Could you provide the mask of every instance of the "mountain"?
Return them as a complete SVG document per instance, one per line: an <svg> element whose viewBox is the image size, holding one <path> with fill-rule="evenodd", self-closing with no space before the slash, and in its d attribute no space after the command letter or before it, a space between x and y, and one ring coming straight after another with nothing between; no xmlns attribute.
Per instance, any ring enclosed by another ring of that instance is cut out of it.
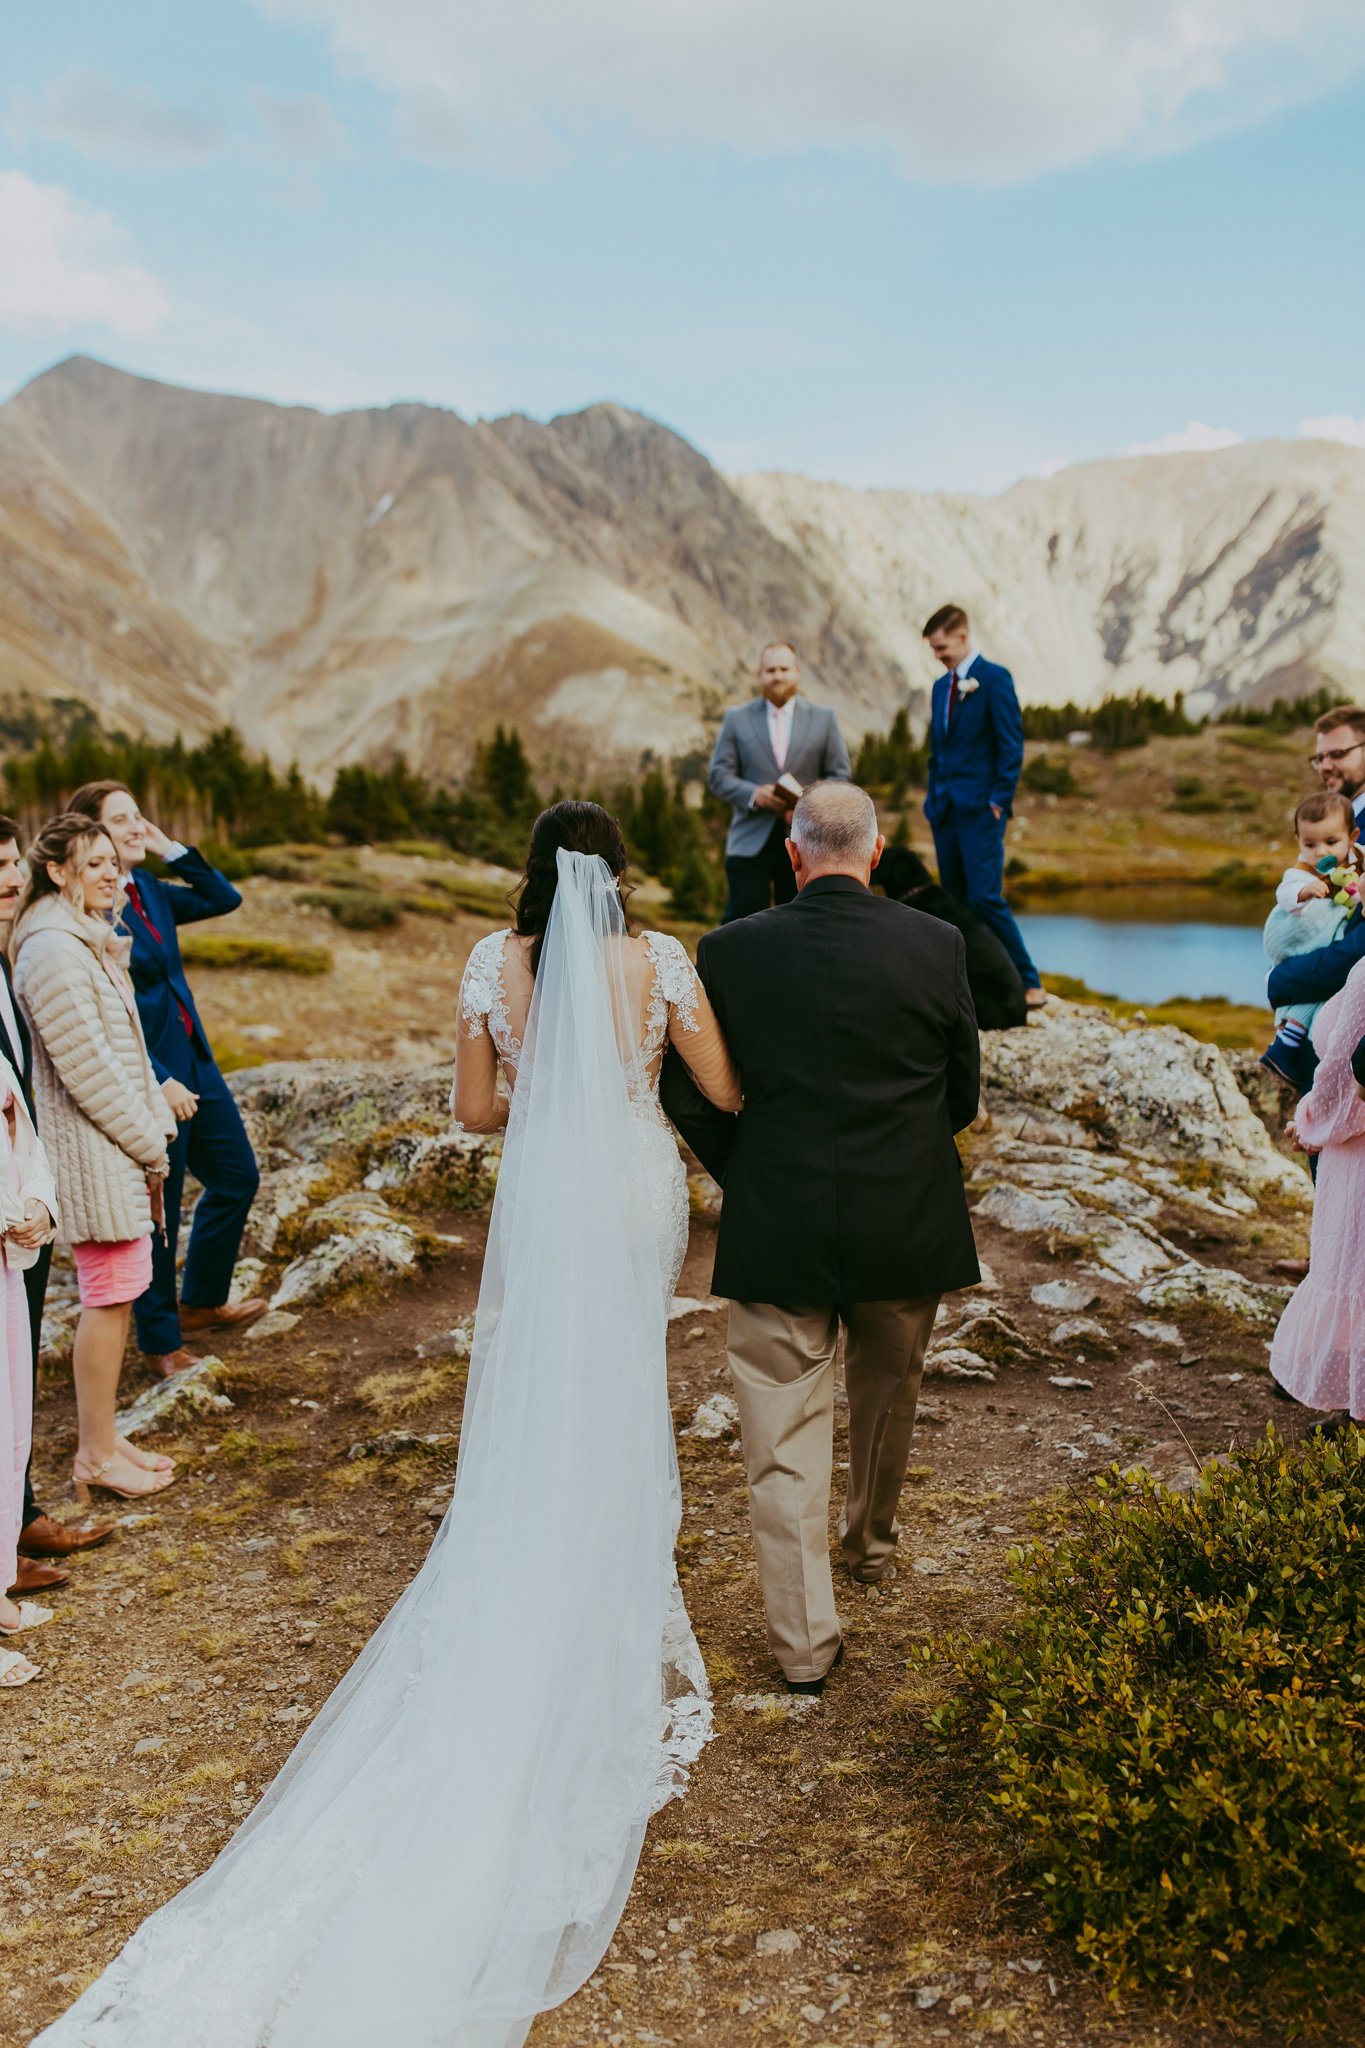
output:
<svg viewBox="0 0 1365 2048"><path fill-rule="evenodd" d="M644 416L607 403L542 424L520 416L477 422L415 403L337 415L179 389L76 357L45 373L0 408L0 730L60 699L91 703L107 724L164 738L229 720L274 757L324 775L343 761L398 753L431 770L458 769L496 719L517 723L542 761L567 773L705 748L723 705L748 693L758 646L776 631L797 640L812 693L836 705L851 736L886 724L902 702L921 712L932 668L918 635L925 613L949 596L969 604L981 643L1014 668L1026 700L1083 702L1109 691L1197 692L1210 705L1333 684L1365 693L1365 453L1328 444L1259 444L1211 454L1094 463L987 498L852 489L785 475L727 479L682 438Z"/></svg>

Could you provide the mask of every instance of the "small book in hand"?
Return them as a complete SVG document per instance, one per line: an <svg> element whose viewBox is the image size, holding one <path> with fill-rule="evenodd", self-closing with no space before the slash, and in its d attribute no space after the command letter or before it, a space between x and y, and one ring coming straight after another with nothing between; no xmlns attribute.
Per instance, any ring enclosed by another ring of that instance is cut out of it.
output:
<svg viewBox="0 0 1365 2048"><path fill-rule="evenodd" d="M793 807L803 793L803 786L791 773L783 773L778 779L774 786L779 793L788 798Z"/></svg>

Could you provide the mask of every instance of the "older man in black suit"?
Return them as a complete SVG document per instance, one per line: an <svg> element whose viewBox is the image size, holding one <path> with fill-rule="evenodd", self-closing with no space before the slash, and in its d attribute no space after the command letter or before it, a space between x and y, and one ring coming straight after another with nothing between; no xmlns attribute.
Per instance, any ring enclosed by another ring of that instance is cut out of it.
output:
<svg viewBox="0 0 1365 2048"><path fill-rule="evenodd" d="M664 1108L724 1189L713 1289L731 1300L728 1355L742 1424L755 1541L771 1646L793 1691L818 1691L842 1649L826 1532L832 1473L835 1354L843 1328L849 1416L849 1474L839 1540L852 1576L873 1584L887 1573L898 1537L896 1509L909 1455L923 1359L941 1294L980 1280L954 1133L972 1123L978 1108L979 1044L960 933L947 924L872 893L868 883L883 848L871 799L849 784L816 784L796 806L788 849L799 894L792 901L705 936L696 963L741 1075L745 1107L735 1119L707 1105L678 1062L664 1069Z"/></svg>

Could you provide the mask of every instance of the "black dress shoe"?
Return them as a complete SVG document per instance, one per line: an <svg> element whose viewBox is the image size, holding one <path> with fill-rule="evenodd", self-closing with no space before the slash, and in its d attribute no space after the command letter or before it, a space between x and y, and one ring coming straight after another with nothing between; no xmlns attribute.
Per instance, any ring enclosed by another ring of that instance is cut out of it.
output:
<svg viewBox="0 0 1365 2048"><path fill-rule="evenodd" d="M826 1681L842 1660L844 1655L844 1647L842 1640L833 1659L824 1674L817 1678L806 1680L784 1679L788 1692L797 1695L820 1696L823 1692Z"/></svg>

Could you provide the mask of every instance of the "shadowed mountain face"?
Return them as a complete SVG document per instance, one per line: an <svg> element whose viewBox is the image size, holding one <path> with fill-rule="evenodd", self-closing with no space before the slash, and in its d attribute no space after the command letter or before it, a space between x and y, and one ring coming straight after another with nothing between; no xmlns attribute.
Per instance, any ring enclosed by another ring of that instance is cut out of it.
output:
<svg viewBox="0 0 1365 2048"><path fill-rule="evenodd" d="M1333 683L1365 690L1365 453L1321 444L1265 444L1215 454L1094 464L987 499L855 490L783 476L728 480L677 434L612 404L541 424L519 416L481 424L420 404L336 415L166 387L78 357L41 376L0 410L0 708L72 697L93 704L109 723L163 737L230 720L274 756L325 773L343 761L398 752L429 770L458 769L496 718L517 722L538 756L567 772L706 747L723 704L748 695L758 646L775 632L796 638L812 695L837 705L851 736L885 724L906 699L919 711L932 668L918 637L925 612L949 596L970 604L981 645L1014 668L1026 699L1086 701L1109 690L1200 691L1213 703Z"/></svg>

